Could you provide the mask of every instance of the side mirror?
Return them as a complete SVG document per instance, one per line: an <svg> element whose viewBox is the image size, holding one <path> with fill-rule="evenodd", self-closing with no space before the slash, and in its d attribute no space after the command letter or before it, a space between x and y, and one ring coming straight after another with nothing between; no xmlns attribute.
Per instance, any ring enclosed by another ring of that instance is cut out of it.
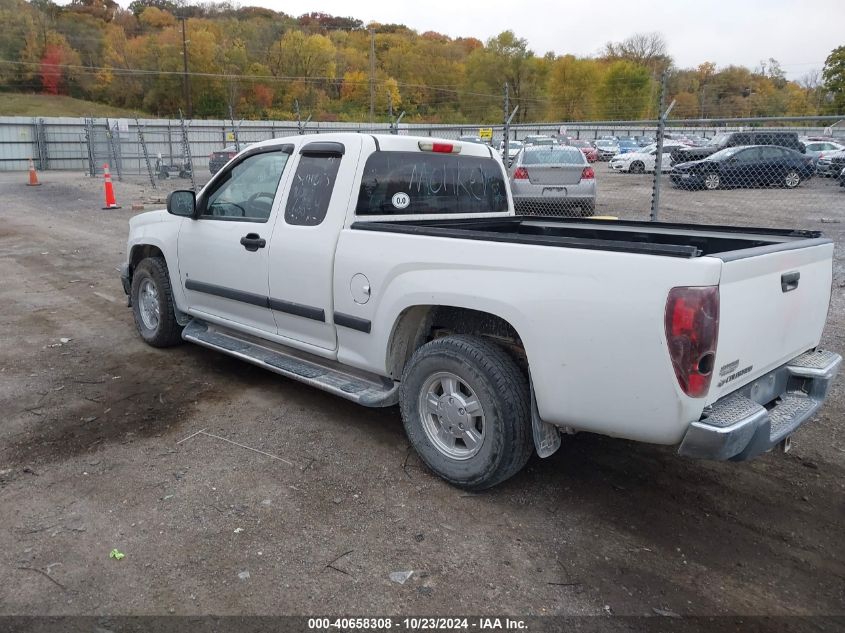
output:
<svg viewBox="0 0 845 633"><path fill-rule="evenodd" d="M194 217L196 206L196 196L195 192L188 190L177 190L168 194L167 199L167 212L173 215L183 217Z"/></svg>

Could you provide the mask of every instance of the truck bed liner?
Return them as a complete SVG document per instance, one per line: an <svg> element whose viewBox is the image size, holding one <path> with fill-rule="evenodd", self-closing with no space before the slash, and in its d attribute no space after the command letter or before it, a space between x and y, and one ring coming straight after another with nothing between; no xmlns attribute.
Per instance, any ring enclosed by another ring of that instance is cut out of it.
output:
<svg viewBox="0 0 845 633"><path fill-rule="evenodd" d="M598 220L525 216L512 216L505 218L489 218L442 220L420 220L358 221L350 225L352 229L492 241L623 252L690 258L713 255L725 260L813 245L813 242L826 243L820 232L783 229L755 228L615 220Z"/></svg>

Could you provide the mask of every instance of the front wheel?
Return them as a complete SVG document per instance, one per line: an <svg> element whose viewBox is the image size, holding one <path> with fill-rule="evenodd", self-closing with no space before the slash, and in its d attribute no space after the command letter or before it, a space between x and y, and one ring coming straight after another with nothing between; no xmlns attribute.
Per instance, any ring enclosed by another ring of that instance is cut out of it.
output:
<svg viewBox="0 0 845 633"><path fill-rule="evenodd" d="M721 184L719 174L715 172L712 172L705 174L703 182L705 188L709 190L714 190L719 188Z"/></svg>
<svg viewBox="0 0 845 633"><path fill-rule="evenodd" d="M636 174L640 174L644 173L644 164L640 161L634 161L630 166L630 173Z"/></svg>
<svg viewBox="0 0 845 633"><path fill-rule="evenodd" d="M525 465L533 450L530 414L530 395L526 376L508 354L498 346L480 337L459 335L436 339L419 348L414 354L404 370L400 390L400 404L404 426L410 442L421 458L436 474L456 486L473 490L489 488L513 476Z"/></svg>
<svg viewBox="0 0 845 633"><path fill-rule="evenodd" d="M154 347L169 347L180 343L182 328L176 320L175 310L167 267L163 257L150 257L141 261L135 270L132 279L131 294L133 314L137 330L145 342Z"/></svg>
<svg viewBox="0 0 845 633"><path fill-rule="evenodd" d="M786 188L793 189L797 187L800 184L801 180L800 174L796 170L791 170L785 174L783 183Z"/></svg>

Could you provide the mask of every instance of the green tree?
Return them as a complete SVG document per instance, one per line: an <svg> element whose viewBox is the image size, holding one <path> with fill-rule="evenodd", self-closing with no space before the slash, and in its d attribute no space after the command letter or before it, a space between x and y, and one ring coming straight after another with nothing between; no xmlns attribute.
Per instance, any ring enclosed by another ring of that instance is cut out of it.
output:
<svg viewBox="0 0 845 633"><path fill-rule="evenodd" d="M829 112L835 114L840 114L845 112L845 46L840 46L833 50L827 58L822 73L825 88L828 92L828 101L825 109Z"/></svg>
<svg viewBox="0 0 845 633"><path fill-rule="evenodd" d="M598 91L601 115L605 118L611 120L632 120L641 118L646 114L652 92L651 87L651 74L647 68L628 61L617 61L610 64L604 76Z"/></svg>
<svg viewBox="0 0 845 633"><path fill-rule="evenodd" d="M552 63L548 85L548 94L549 98L548 115L551 119L568 121L587 120L594 117L596 113L596 96L594 88L598 85L601 74L601 68L599 63L591 59L578 59L571 55L566 55L556 60Z"/></svg>

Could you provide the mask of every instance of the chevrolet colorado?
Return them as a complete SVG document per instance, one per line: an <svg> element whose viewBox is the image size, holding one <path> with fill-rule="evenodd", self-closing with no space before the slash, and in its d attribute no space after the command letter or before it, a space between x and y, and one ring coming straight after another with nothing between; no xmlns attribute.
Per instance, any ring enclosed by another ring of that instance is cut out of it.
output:
<svg viewBox="0 0 845 633"><path fill-rule="evenodd" d="M331 134L277 139L252 145L229 161L199 193L178 190L169 195L166 209L132 217L122 280L140 337L161 348L187 339L369 407L399 405L409 442L433 471L455 485L476 490L494 485L517 473L535 450L544 458L559 448L562 432L585 431L676 447L681 455L720 460L745 460L781 444L820 407L842 360L838 354L818 348L830 299L833 243L812 231L516 216L501 157L485 145L406 136Z"/></svg>

